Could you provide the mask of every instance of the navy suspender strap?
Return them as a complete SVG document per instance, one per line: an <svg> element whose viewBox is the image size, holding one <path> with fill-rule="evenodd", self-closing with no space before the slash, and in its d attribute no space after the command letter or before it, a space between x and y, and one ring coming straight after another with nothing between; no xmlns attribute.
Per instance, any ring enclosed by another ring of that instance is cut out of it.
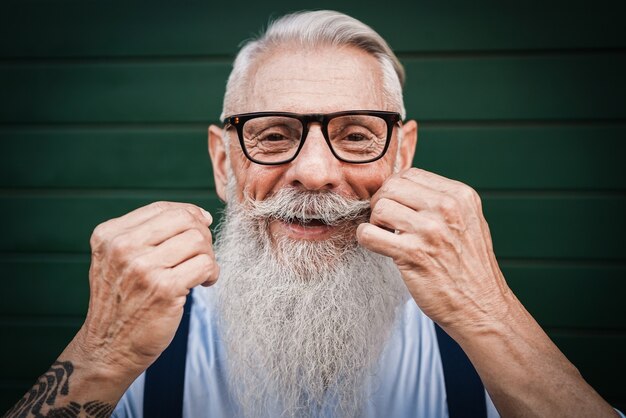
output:
<svg viewBox="0 0 626 418"><path fill-rule="evenodd" d="M441 328L435 323L436 333L442 361L449 414L449 418L487 418L486 401L484 387L476 371L466 355L458 344Z"/></svg>
<svg viewBox="0 0 626 418"><path fill-rule="evenodd" d="M171 344L147 370L145 376L143 411L144 418L182 418L185 369L190 316L192 303L192 298L190 293L185 304L182 320ZM442 330L439 326L435 324L436 333L442 362L449 414L449 418L487 418L484 388L480 379L468 358L458 344Z"/></svg>
<svg viewBox="0 0 626 418"><path fill-rule="evenodd" d="M190 318L192 302L191 291L187 297L181 322L173 340L160 356L147 370L145 374L143 409L143 418L182 418L185 369Z"/></svg>

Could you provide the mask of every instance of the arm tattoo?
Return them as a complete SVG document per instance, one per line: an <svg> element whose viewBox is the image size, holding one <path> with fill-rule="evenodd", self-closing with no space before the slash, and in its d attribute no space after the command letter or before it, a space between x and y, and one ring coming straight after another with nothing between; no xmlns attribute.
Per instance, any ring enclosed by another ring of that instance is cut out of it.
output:
<svg viewBox="0 0 626 418"><path fill-rule="evenodd" d="M71 362L63 362L55 361L49 370L43 375L38 380L26 395L10 410L5 414L4 418L74 418L82 417L93 418L108 418L114 410L114 405L98 401L91 401L84 404L73 402L61 407L54 407L58 395L68 396L70 390L69 381L74 368Z"/></svg>

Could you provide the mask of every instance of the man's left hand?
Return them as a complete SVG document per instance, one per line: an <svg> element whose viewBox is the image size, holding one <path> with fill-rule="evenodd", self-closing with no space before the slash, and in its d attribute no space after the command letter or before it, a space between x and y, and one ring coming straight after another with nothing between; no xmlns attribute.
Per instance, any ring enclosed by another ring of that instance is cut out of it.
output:
<svg viewBox="0 0 626 418"><path fill-rule="evenodd" d="M449 331L463 331L459 327L475 328L506 313L508 301L511 293L498 266L493 250L489 228L483 216L480 198L474 190L465 184L420 169L412 168L391 176L371 199L371 214L370 223L361 224L356 233L360 244L372 251L391 257L398 267L410 293L424 313Z"/></svg>

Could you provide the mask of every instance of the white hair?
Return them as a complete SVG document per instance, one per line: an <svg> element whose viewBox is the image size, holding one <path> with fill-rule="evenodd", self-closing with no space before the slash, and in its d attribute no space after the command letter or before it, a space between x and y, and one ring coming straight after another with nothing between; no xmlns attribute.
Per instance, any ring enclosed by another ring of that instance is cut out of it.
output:
<svg viewBox="0 0 626 418"><path fill-rule="evenodd" d="M308 48L314 48L322 46L345 47L354 47L374 56L381 65L383 96L391 110L399 112L404 120L406 115L402 93L405 76L404 68L385 40L370 27L356 19L339 12L327 10L320 11L304 11L286 15L272 22L264 33L256 39L248 41L240 50L235 60L227 83L222 112L220 119L237 112L245 98L245 92L253 63L263 54L289 43Z"/></svg>
<svg viewBox="0 0 626 418"><path fill-rule="evenodd" d="M396 320L398 308L411 299L397 268L391 259L369 251L357 244L355 232L357 225L368 218L369 202L344 197L332 191L314 192L284 188L262 201L246 200L242 203L230 199L217 233L215 251L220 267L220 279L214 287L200 289L210 305L217 309L219 333L226 352L227 383L233 397L234 416L307 418L315 416L351 418L359 415L368 400L366 395L376 386L380 357ZM344 219L330 239L321 241L295 240L273 236L267 225L275 219L297 219L303 224L315 219L331 224ZM235 186L231 177L228 184L229 196L233 198Z"/></svg>

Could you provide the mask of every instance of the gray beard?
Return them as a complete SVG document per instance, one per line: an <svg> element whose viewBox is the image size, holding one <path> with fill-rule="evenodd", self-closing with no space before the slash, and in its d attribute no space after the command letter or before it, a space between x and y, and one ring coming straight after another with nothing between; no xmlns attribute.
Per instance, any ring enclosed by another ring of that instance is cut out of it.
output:
<svg viewBox="0 0 626 418"><path fill-rule="evenodd" d="M215 285L221 337L225 345L230 388L244 416L254 417L271 416L291 417L328 416L350 417L358 415L362 407L367 378L375 373L380 355L393 327L398 307L408 299L408 293L396 267L390 259L370 252L356 244L356 226L368 217L361 208L348 215L349 209L341 208L348 220L343 223L336 237L323 241L289 240L276 241L268 233L268 209L249 204L229 203L215 243L215 250L221 270L219 282ZM337 207L336 194L318 193L320 201L314 196L303 205L293 195L273 206L280 209L272 217L293 219L295 213L305 217L302 207L316 207L315 213L323 212L325 207Z"/></svg>

